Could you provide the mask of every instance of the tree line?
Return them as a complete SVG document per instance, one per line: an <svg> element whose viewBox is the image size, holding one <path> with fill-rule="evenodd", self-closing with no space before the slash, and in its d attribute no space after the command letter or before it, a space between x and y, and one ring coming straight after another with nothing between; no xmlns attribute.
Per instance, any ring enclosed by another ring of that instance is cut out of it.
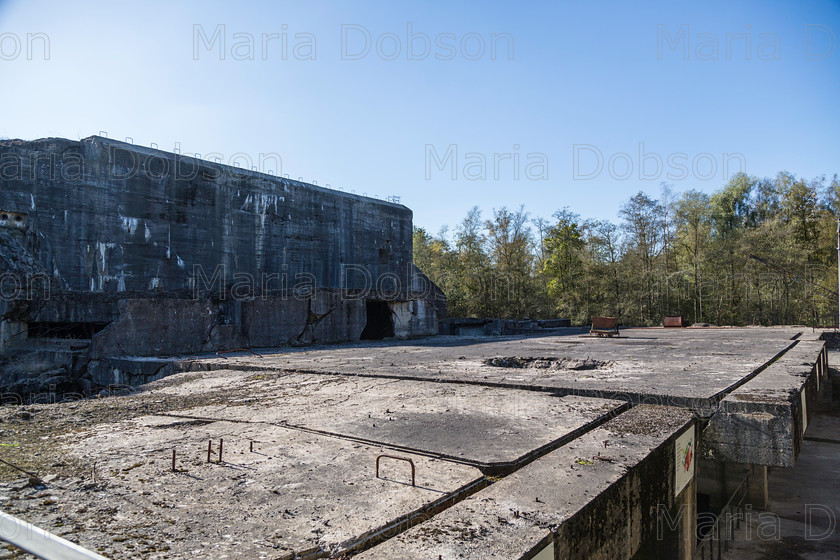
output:
<svg viewBox="0 0 840 560"><path fill-rule="evenodd" d="M447 294L450 317L537 318L570 318L574 324L587 324L592 315L618 316L625 325L660 325L664 315L682 315L687 322L724 325L781 324L836 325L838 309L837 236L840 213L840 181L836 174L829 182L824 176L809 180L782 171L773 179L738 174L712 195L693 189L677 194L665 183L656 197L641 191L622 204L617 221L584 219L566 207L555 212L550 220L531 216L524 207L494 209L486 219L478 207L472 208L451 234L446 227L435 235L415 226L413 240L415 264Z"/></svg>

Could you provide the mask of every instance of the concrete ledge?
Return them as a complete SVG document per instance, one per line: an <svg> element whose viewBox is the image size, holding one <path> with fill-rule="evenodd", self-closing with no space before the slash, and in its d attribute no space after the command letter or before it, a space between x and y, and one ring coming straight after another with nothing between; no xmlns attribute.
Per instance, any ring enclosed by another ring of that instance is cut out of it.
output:
<svg viewBox="0 0 840 560"><path fill-rule="evenodd" d="M166 358L144 357L106 357L99 360L94 360L88 363L88 373L91 380L98 386L110 387L115 385L131 387L136 387L182 371L181 364L174 360Z"/></svg>
<svg viewBox="0 0 840 560"><path fill-rule="evenodd" d="M453 558L507 559L554 558L555 551L561 558L630 559L640 550L663 551L661 557L690 559L693 546L695 495L692 460L690 473L685 476L676 474L684 463L683 455L677 451L676 439L689 438L694 444L695 426L692 412L668 407L643 405L630 410L571 443L543 457L416 527L359 555L359 560ZM676 527L657 540L657 523L660 506L669 513ZM677 492L679 483L687 484Z"/></svg>
<svg viewBox="0 0 840 560"><path fill-rule="evenodd" d="M718 412L713 415L703 433L704 451L708 458L720 461L782 467L792 467L800 449L804 433L807 428L809 411L816 402L818 392L828 378L827 355L824 342L816 340L801 340L790 350L754 378L737 389L721 401Z"/></svg>

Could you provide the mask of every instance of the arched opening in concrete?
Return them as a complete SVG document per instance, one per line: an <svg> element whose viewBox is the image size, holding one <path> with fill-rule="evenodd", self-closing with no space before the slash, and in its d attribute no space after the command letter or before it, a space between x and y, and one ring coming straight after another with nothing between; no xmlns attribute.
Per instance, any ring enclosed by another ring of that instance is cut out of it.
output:
<svg viewBox="0 0 840 560"><path fill-rule="evenodd" d="M380 340L385 338L394 336L394 325L391 311L387 303L383 301L366 301L366 325L361 334L360 339L365 340Z"/></svg>

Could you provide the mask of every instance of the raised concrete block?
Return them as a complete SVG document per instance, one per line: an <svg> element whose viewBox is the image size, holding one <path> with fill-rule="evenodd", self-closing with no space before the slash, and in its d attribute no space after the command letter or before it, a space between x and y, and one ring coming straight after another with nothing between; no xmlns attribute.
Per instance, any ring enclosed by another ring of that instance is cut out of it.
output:
<svg viewBox="0 0 840 560"><path fill-rule="evenodd" d="M694 543L694 497L693 470L683 491L678 491L678 478L686 463L685 449L677 449L677 440L684 436L696 443L695 420L690 412L673 408L643 405L621 415L569 444L550 453L441 513L428 521L359 555L359 560L479 558L483 560L540 558L553 548L556 558L598 560L629 560L642 550L649 556L690 560Z"/></svg>
<svg viewBox="0 0 840 560"><path fill-rule="evenodd" d="M782 467L792 467L800 449L804 433L807 428L809 409L816 401L818 390L827 372L824 342L804 340L799 342L775 362L722 400L719 409L711 418L703 433L704 449L707 457L720 461Z"/></svg>

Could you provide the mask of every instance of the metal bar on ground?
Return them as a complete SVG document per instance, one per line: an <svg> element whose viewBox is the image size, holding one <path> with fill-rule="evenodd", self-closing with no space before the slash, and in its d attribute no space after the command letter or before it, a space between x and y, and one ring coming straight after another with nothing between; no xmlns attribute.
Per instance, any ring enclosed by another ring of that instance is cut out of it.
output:
<svg viewBox="0 0 840 560"><path fill-rule="evenodd" d="M9 543L43 560L108 560L106 557L83 548L73 543L8 514L0 511L0 539Z"/></svg>

